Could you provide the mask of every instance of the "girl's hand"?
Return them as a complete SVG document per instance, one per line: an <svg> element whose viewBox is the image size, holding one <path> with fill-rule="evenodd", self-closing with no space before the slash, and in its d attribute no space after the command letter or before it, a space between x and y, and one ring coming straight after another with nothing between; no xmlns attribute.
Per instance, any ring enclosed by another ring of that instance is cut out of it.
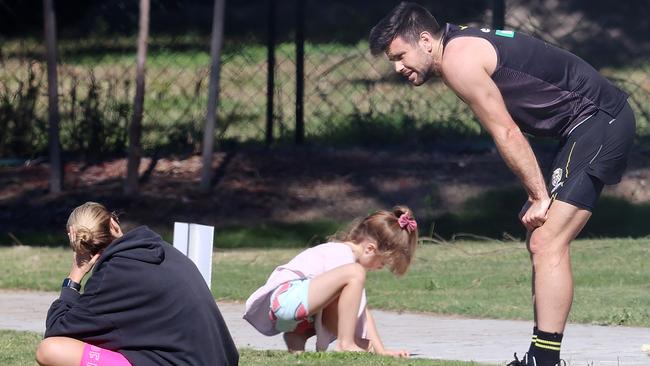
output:
<svg viewBox="0 0 650 366"><path fill-rule="evenodd" d="M407 358L410 356L410 352L406 350L382 350L384 351L378 354L402 358Z"/></svg>

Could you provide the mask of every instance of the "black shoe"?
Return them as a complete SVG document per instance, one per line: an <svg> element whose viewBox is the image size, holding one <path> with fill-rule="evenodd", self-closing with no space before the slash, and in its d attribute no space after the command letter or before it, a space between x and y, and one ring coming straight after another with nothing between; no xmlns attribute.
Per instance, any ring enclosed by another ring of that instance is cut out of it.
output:
<svg viewBox="0 0 650 366"><path fill-rule="evenodd" d="M516 353L514 353L514 358L516 359L512 361L505 366L533 366L535 365L531 363L530 365L528 362L528 353L525 353L524 356L521 360L518 358Z"/></svg>
<svg viewBox="0 0 650 366"><path fill-rule="evenodd" d="M531 359L529 359L528 353L525 353L523 359L519 360L516 353L514 355L515 360L510 362L505 366L537 366L537 363L534 357ZM560 359L559 363L558 363L553 366L567 366L566 360Z"/></svg>

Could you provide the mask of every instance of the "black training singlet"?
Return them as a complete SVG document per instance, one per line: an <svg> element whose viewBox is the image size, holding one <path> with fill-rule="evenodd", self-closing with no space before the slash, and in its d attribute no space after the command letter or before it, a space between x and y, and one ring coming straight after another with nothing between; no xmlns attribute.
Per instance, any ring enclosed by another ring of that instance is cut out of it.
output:
<svg viewBox="0 0 650 366"><path fill-rule="evenodd" d="M572 128L599 110L615 117L625 104L628 95L612 84L587 63L583 60L569 52L522 33L509 31L473 28L448 24L443 36L443 47L456 37L478 37L488 40L497 52L497 65L492 78L502 95L507 109L522 131L536 136L553 137L559 138L568 135Z"/></svg>

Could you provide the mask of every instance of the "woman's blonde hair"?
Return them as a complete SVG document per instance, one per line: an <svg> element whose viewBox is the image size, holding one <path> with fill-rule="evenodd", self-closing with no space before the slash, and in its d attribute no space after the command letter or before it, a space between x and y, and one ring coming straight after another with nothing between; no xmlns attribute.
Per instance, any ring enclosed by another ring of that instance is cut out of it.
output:
<svg viewBox="0 0 650 366"><path fill-rule="evenodd" d="M110 228L110 222L111 218L116 218L115 214L111 213L105 206L95 202L86 202L73 210L68 219L66 227L69 233L74 230L74 235L70 237L70 245L75 252L82 255L94 255L107 247L115 238L112 234Z"/></svg>
<svg viewBox="0 0 650 366"><path fill-rule="evenodd" d="M417 225L412 211L407 206L395 206L392 211L380 210L362 219L355 219L346 230L330 237L329 239L352 242L359 244L366 240L371 240L376 242L379 254L383 256L389 269L396 275L403 275L409 267L417 245L418 239Z"/></svg>

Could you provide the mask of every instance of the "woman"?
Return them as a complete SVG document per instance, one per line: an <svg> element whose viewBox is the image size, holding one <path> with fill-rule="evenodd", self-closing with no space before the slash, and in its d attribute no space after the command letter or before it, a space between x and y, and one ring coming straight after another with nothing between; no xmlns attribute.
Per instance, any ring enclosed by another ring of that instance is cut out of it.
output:
<svg viewBox="0 0 650 366"><path fill-rule="evenodd" d="M68 277L63 282L60 297L52 305L47 315L45 338L38 347L35 360L44 366L65 366L228 365L238 365L238 354L225 323L207 286L196 266L186 257L144 225L123 234L117 217L100 204L89 202L78 207L71 213L66 226L74 255L72 268ZM94 267L93 273L85 285L82 294L80 284L84 276Z"/></svg>

